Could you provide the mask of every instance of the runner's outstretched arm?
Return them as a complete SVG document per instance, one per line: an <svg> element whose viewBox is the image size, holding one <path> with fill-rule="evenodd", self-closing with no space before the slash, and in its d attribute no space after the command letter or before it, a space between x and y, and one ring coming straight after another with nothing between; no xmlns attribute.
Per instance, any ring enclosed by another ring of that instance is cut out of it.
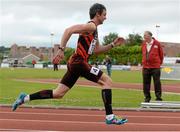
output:
<svg viewBox="0 0 180 132"><path fill-rule="evenodd" d="M117 38L113 41L113 42L109 44L104 46L105 45L100 45L99 42L97 42L96 47L94 51L95 54L98 54L103 53L108 51L114 47L124 44L124 40L125 42L124 38L120 37L119 37Z"/></svg>

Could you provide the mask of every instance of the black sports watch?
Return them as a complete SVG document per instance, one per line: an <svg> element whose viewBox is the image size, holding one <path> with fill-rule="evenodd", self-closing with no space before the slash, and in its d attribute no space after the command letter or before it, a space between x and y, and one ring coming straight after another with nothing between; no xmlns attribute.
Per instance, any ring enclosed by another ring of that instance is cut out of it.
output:
<svg viewBox="0 0 180 132"><path fill-rule="evenodd" d="M60 47L57 48L63 51L64 51L65 48L63 47L58 46Z"/></svg>

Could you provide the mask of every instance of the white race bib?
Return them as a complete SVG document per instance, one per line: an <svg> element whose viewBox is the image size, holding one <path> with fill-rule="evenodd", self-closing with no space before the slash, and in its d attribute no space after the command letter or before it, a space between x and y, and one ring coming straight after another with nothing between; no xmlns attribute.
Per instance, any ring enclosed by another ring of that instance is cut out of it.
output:
<svg viewBox="0 0 180 132"><path fill-rule="evenodd" d="M97 40L95 39L94 38L91 42L88 52L88 53L90 56L93 52L95 48Z"/></svg>
<svg viewBox="0 0 180 132"><path fill-rule="evenodd" d="M91 73L97 76L100 70L101 69L95 68L97 67L92 67L90 71L90 73Z"/></svg>

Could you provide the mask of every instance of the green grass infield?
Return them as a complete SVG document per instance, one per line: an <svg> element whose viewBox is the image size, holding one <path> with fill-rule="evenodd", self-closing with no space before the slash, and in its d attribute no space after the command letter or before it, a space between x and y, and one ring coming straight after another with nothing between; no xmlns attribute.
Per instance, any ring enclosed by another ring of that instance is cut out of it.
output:
<svg viewBox="0 0 180 132"><path fill-rule="evenodd" d="M37 79L35 78L57 79L62 78L66 70L53 71L52 69L40 69L18 68L0 68L0 104L12 104L20 93L22 92L30 94L44 89L52 89L56 88L57 84L48 84L24 82L18 81L14 79L25 79L30 78ZM75 85L65 96L63 99L58 99L40 100L32 101L27 103L27 105L33 105L58 106L69 106L92 107L103 107L103 104L101 96L101 88L96 88L89 86L83 86ZM121 88L123 89L113 89L113 107L121 108L136 108L140 107L140 103L144 100L143 92L140 90L130 90ZM142 78L141 71L113 71L112 75L112 79L114 82L133 83L142 83ZM163 93L163 99L166 101L180 101L180 94L170 93ZM168 84L166 83L172 84L178 81L162 81L163 84ZM155 100L154 93L155 92L151 92L152 100ZM84 78L79 78L82 79Z"/></svg>

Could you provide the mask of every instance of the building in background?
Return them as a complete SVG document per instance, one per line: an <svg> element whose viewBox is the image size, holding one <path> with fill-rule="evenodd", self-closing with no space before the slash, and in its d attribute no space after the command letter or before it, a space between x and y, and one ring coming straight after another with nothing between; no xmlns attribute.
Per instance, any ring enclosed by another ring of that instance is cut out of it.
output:
<svg viewBox="0 0 180 132"><path fill-rule="evenodd" d="M22 58L22 63L25 64L29 63L36 64L36 61L37 63L40 59L40 58L33 54L30 54Z"/></svg>
<svg viewBox="0 0 180 132"><path fill-rule="evenodd" d="M166 42L161 42L161 43L163 47L164 55L168 57L180 57L180 43L176 43Z"/></svg>
<svg viewBox="0 0 180 132"><path fill-rule="evenodd" d="M53 56L57 53L58 49L58 46L60 45L56 44L55 44L53 48L52 47L46 48L48 47L38 47L40 48L34 47L29 47L29 48L25 46L18 46L17 44L13 44L10 49L10 54L9 58L22 58L30 54L32 54L38 57L43 61L48 61L48 60L50 61L53 54Z"/></svg>
<svg viewBox="0 0 180 132"><path fill-rule="evenodd" d="M28 62L32 61L34 59L36 61L47 61L52 62L52 58L54 57L58 50L58 46L60 45L56 44L55 44L53 48L52 47L46 48L48 47L39 47L39 48L32 46L33 47L19 46L17 44L13 44L10 49L10 53L8 59L10 64L13 65L14 65L15 62L15 65L21 64L20 65L28 63L26 62L27 58L29 58Z"/></svg>

